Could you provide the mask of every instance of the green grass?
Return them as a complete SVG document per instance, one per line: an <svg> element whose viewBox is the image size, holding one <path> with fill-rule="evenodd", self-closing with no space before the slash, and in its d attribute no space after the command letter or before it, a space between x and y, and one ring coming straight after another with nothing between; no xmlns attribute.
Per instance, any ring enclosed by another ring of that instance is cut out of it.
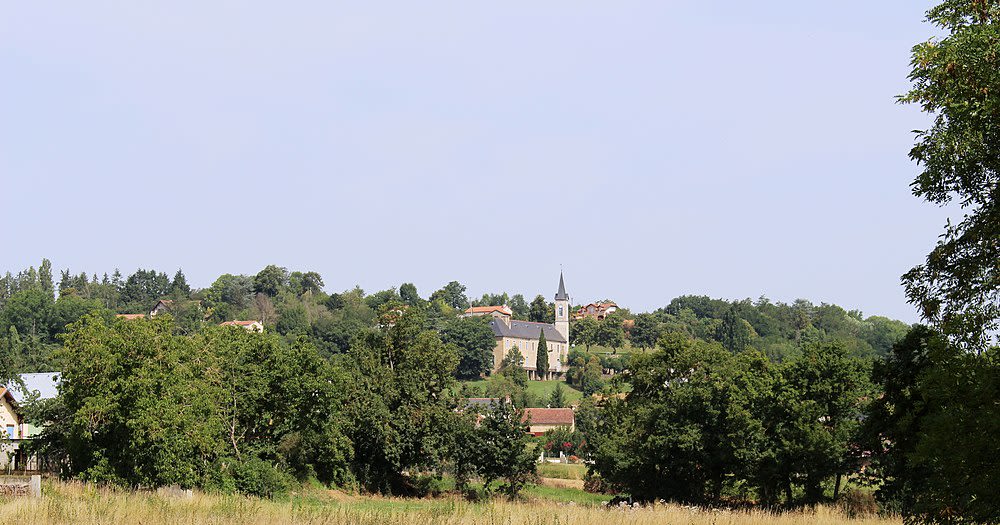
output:
<svg viewBox="0 0 1000 525"><path fill-rule="evenodd" d="M545 463L538 465L537 470L539 476L547 478L552 478L574 480L583 480L587 471L586 465L580 464L561 464Z"/></svg>
<svg viewBox="0 0 1000 525"><path fill-rule="evenodd" d="M550 397L556 386L560 382L564 391L564 396L568 404L578 401L584 397L582 393L563 381L559 380L551 380L549 381L529 381L527 390L530 395L540 401L540 406L546 406Z"/></svg>
<svg viewBox="0 0 1000 525"><path fill-rule="evenodd" d="M527 391L533 401L532 405L536 407L543 407L548 405L548 401L557 384L561 382L564 393L564 397L567 405L579 401L583 396L582 392L574 388L565 382L560 380L551 380L547 381L528 381ZM474 381L466 381L463 383L476 387L485 396L486 380L476 380Z"/></svg>
<svg viewBox="0 0 1000 525"><path fill-rule="evenodd" d="M612 496L599 494L592 494L577 489L552 487L537 485L532 485L524 489L523 494L529 498L560 503L568 503L572 502L580 505L597 506L605 504L610 500Z"/></svg>

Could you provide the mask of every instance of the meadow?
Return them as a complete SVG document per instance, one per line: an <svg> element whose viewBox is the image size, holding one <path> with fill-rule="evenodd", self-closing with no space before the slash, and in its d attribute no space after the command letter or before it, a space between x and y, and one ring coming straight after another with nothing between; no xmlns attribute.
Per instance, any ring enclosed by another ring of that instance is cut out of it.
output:
<svg viewBox="0 0 1000 525"><path fill-rule="evenodd" d="M527 391L530 398L536 400L536 405L545 407L557 383L561 383L567 404L574 403L582 399L583 395L581 392L564 381L558 380L550 380L546 381L528 381L527 386ZM476 380L474 381L465 381L465 383L477 388L482 392L485 392L486 380Z"/></svg>
<svg viewBox="0 0 1000 525"><path fill-rule="evenodd" d="M824 507L798 512L776 514L760 511L706 510L675 505L659 505L646 508L607 507L576 502L562 502L536 487L522 501L514 502L499 500L488 503L471 503L452 497L429 499L402 499L356 495L314 489L277 501L196 493L191 496L170 496L97 488L80 484L45 483L43 498L6 500L0 503L0 521L7 523L101 525L138 523L153 525L182 523L196 525L370 524L409 525L433 524L474 525L540 525L573 524L644 525L679 523L695 525L722 524L740 525L855 524L887 525L901 523L900 519L872 517L850 520L836 508Z"/></svg>

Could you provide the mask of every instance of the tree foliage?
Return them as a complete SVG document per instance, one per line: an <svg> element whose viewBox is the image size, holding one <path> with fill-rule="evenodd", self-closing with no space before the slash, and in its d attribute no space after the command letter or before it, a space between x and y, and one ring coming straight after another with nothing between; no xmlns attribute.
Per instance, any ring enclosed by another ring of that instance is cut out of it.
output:
<svg viewBox="0 0 1000 525"><path fill-rule="evenodd" d="M945 0L927 12L927 19L943 32L943 36L916 45L912 52L911 90L901 98L902 102L915 104L934 116L933 126L919 132L909 156L923 168L912 184L913 194L939 206L957 201L965 214L956 224L948 223L941 238L924 263L908 272L903 278L909 300L920 307L923 316L963 346L982 350L995 333L1000 315L1000 243L995 242L1000 236L1000 119L1000 5L993 1Z"/></svg>
<svg viewBox="0 0 1000 525"><path fill-rule="evenodd" d="M536 358L536 377L539 379L544 379L547 375L549 370L548 349L544 334L544 331L540 331L538 345L537 343Z"/></svg>

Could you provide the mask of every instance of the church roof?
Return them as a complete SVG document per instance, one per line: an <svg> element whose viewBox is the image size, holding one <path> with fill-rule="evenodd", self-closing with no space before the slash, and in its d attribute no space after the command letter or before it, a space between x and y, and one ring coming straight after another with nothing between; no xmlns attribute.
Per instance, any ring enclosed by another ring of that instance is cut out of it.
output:
<svg viewBox="0 0 1000 525"><path fill-rule="evenodd" d="M560 272L560 277L558 290L556 295L554 299L558 301L565 301L570 299L567 293L566 293L563 276L562 272Z"/></svg>
<svg viewBox="0 0 1000 525"><path fill-rule="evenodd" d="M491 322L490 325L496 337L506 337L533 340L538 340L540 333L544 333L546 341L554 342L567 343L566 339L556 329L554 325L550 324L515 320L510 320L510 327L502 320L494 318Z"/></svg>

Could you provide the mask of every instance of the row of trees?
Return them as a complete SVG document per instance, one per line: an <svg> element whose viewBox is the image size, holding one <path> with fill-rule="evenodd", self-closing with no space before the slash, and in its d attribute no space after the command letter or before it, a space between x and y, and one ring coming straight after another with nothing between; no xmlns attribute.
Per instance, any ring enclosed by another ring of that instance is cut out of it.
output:
<svg viewBox="0 0 1000 525"><path fill-rule="evenodd" d="M48 424L36 445L48 456L59 460L62 475L130 487L151 487L171 484L268 496L285 491L296 478L404 495L419 490L421 478L440 478L447 473L482 480L487 488L516 493L535 470L520 411L507 402L490 407L478 420L457 395L455 372L460 351L425 326L428 319L421 308L401 309L398 302L381 307L378 328L369 328L355 338L347 352L327 359L305 337L292 342L275 334L253 334L236 327L209 327L193 335L177 334L171 315L145 320L106 319L98 315L86 316L72 326L60 351L63 372L59 398L30 406L30 418Z"/></svg>
<svg viewBox="0 0 1000 525"><path fill-rule="evenodd" d="M719 344L674 334L663 339L659 352L633 355L621 379L631 386L626 397L609 396L597 422L587 435L595 470L607 482L644 501L661 499L716 505L725 497L758 500L765 504L815 503L823 499L825 486L832 481L834 497L839 490L843 476L856 471L862 458L856 446L864 404L875 390L869 379L870 362L850 356L844 346L834 343L809 344L796 359L776 364L754 349L732 353Z"/></svg>

